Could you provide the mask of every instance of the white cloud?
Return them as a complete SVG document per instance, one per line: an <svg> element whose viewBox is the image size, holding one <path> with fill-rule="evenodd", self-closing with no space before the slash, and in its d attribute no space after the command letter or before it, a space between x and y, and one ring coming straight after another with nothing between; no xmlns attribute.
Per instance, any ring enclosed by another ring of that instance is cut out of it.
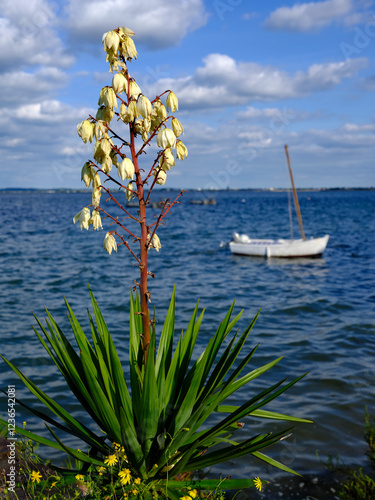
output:
<svg viewBox="0 0 375 500"><path fill-rule="evenodd" d="M26 104L19 107L12 111L12 116L17 119L23 120L25 122L39 122L43 124L49 124L53 123L56 124L66 122L82 121L80 118L87 116L89 112L93 113L93 110L88 110L84 108L76 109L67 104L65 104L57 100L47 100L33 104Z"/></svg>
<svg viewBox="0 0 375 500"><path fill-rule="evenodd" d="M272 12L265 23L266 27L273 30L280 30L299 31L301 32L319 30L330 25L337 20L348 24L349 17L353 20L359 17L353 17L354 4L352 0L326 0L318 2L298 3L290 7L281 7Z"/></svg>
<svg viewBox="0 0 375 500"><path fill-rule="evenodd" d="M350 133L357 132L361 133L362 132L366 132L375 133L375 123L367 124L360 124L346 123L343 127L343 131Z"/></svg>
<svg viewBox="0 0 375 500"><path fill-rule="evenodd" d="M303 121L313 119L321 116L321 113L317 112L311 113L301 110L290 109L286 107L282 108L272 107L274 108L257 108L250 106L243 111L236 113L236 117L241 120L247 121L254 120L258 121L261 120L269 122L271 124L282 126L282 124L286 125L293 121Z"/></svg>
<svg viewBox="0 0 375 500"><path fill-rule="evenodd" d="M0 81L0 105L19 104L23 102L31 103L38 102L42 98L55 93L57 89L65 86L69 79L65 72L57 68L43 68L43 67L33 73L22 71L15 71L3 74Z"/></svg>
<svg viewBox="0 0 375 500"><path fill-rule="evenodd" d="M257 63L249 62L238 62L226 55L220 54L210 54L203 61L205 66L199 67L192 76L180 78L165 78L158 81L154 89L167 88L172 88L185 108L223 108L230 105L243 105L253 101L267 101L303 97L319 91L327 90L339 84L345 79L354 76L367 65L367 58L348 59L341 62L337 62L311 65L306 71L301 71L291 74L271 66L263 66Z"/></svg>
<svg viewBox="0 0 375 500"><path fill-rule="evenodd" d="M78 136L75 125L94 110L82 107L78 108L54 99L49 99L2 109L2 119L0 123L0 134L3 138L0 150L0 155L2 159L2 174L7 176L8 185L17 185L35 187L64 187L73 186L80 187L80 168L91 155L92 151L92 144L84 145Z"/></svg>
<svg viewBox="0 0 375 500"><path fill-rule="evenodd" d="M55 2L49 2L45 0L35 0L31 1L23 0L2 0L0 8L0 65L5 69L16 67L41 65L67 68L73 64L74 58L67 53L56 31L58 23L59 5Z"/></svg>
<svg viewBox="0 0 375 500"><path fill-rule="evenodd" d="M70 0L66 8L67 26L73 39L78 40L83 44L92 43L98 44L103 33L116 27L125 25L133 30L136 35L136 44L143 44L152 50L177 45L188 33L197 29L206 24L208 17L202 0L183 0L179 2L172 2L168 0L139 0L135 2L131 0L115 0L104 2L100 0Z"/></svg>

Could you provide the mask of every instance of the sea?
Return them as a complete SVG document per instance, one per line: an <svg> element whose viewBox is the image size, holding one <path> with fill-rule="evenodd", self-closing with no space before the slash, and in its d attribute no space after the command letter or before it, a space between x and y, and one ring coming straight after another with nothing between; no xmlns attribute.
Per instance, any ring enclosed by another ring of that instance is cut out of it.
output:
<svg viewBox="0 0 375 500"><path fill-rule="evenodd" d="M238 190L208 192L194 191L183 193L157 230L162 246L160 252L150 251L149 268L156 278L150 278L151 308L155 308L157 333L161 329L172 291L176 286L176 331L185 329L197 301L206 314L198 339L197 353L201 352L234 300L236 313L244 311L238 326L242 332L260 309L260 315L247 341L242 356L259 344L249 370L284 356L276 366L231 397L230 403L239 405L261 390L285 378L289 380L306 373L306 377L269 405L266 409L313 420L311 424L296 424L288 438L265 452L301 474L320 474L330 456L337 457L348 466L360 466L366 463L364 434L365 412L375 419L374 385L375 378L375 190L301 190L299 197L306 237L331 236L322 259L272 259L231 255L229 244L235 231L259 238L289 238L290 226L287 192ZM22 372L73 415L84 419L85 415L40 343L32 328L37 326L33 313L43 321L46 307L71 339L64 302L66 298L89 334L87 311L90 306L88 283L96 296L126 369L128 342L129 297L138 273L135 261L123 245L110 256L102 248L106 231L86 231L73 224L73 216L91 202L90 192L36 191L1 191L0 196L0 353L18 366ZM237 477L273 478L279 472L250 456L214 467L209 473L213 478L222 472ZM4 362L0 360L1 389L15 384L17 398L40 410L41 406ZM291 424L249 418L237 436L245 439L260 433L274 432ZM16 408L17 425L26 420L29 431L48 436L44 424L18 404ZM40 447L40 454L58 463L63 458L56 450ZM178 191L156 191L154 200L175 200ZM0 412L6 419L7 401L3 395ZM156 221L157 209L149 208L149 222ZM122 217L121 212L108 202L108 211ZM294 236L298 238L298 222L293 220ZM190 204L211 199L217 204ZM70 436L65 443L80 446ZM105 230L114 229L105 220ZM137 208L128 208L135 217Z"/></svg>

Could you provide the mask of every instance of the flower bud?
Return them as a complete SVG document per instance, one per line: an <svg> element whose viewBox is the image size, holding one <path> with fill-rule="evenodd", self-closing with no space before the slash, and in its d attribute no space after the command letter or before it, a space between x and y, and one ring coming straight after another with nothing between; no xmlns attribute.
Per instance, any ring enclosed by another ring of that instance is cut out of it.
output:
<svg viewBox="0 0 375 500"><path fill-rule="evenodd" d="M139 95L140 93L141 95L141 90L133 78L129 83L129 97L135 99L136 101Z"/></svg>
<svg viewBox="0 0 375 500"><path fill-rule="evenodd" d="M96 230L103 229L102 225L101 218L100 214L98 210L94 210L92 214L91 221L94 230Z"/></svg>
<svg viewBox="0 0 375 500"><path fill-rule="evenodd" d="M175 118L173 118L172 121L172 127L173 131L177 138L182 133L184 136L184 130L179 120Z"/></svg>
<svg viewBox="0 0 375 500"><path fill-rule="evenodd" d="M125 178L129 179L133 179L134 178L135 170L134 164L130 158L124 158L118 168L118 173L121 179L125 181Z"/></svg>
<svg viewBox="0 0 375 500"><path fill-rule="evenodd" d="M91 182L92 181L95 174L95 170L90 163L91 162L86 162L82 168L81 173L81 180L85 183L86 187L89 187Z"/></svg>
<svg viewBox="0 0 375 500"><path fill-rule="evenodd" d="M179 160L184 160L188 155L188 151L185 145L179 140L176 145L176 155Z"/></svg>
<svg viewBox="0 0 375 500"><path fill-rule="evenodd" d="M160 169L157 169L154 174L156 178L156 183L159 185L164 185L166 181L167 177L167 175L164 170Z"/></svg>
<svg viewBox="0 0 375 500"><path fill-rule="evenodd" d="M173 113L176 111L178 111L178 100L174 93L171 91L168 96L166 102L167 107L167 111L169 111L169 110Z"/></svg>
<svg viewBox="0 0 375 500"><path fill-rule="evenodd" d="M122 93L124 90L126 94L127 92L127 86L128 88L127 80L123 73L117 73L113 76L112 81L112 87L115 93Z"/></svg>
<svg viewBox="0 0 375 500"><path fill-rule="evenodd" d="M144 118L148 118L152 113L152 107L151 103L147 97L142 94L140 94L137 101L137 109L140 115Z"/></svg>
<svg viewBox="0 0 375 500"><path fill-rule="evenodd" d="M92 204L95 208L99 206L101 195L101 188L99 187L97 187L93 189L92 196Z"/></svg>
<svg viewBox="0 0 375 500"><path fill-rule="evenodd" d="M163 128L157 135L157 146L163 148L161 149L165 149L169 147L175 147L176 145L176 137L172 130L167 128Z"/></svg>
<svg viewBox="0 0 375 500"><path fill-rule="evenodd" d="M114 249L117 253L117 244L114 236L109 232L105 235L103 246L106 251L111 255L111 254Z"/></svg>
<svg viewBox="0 0 375 500"><path fill-rule="evenodd" d="M132 182L129 182L127 186L126 193L126 197L129 202L135 195L135 194L132 188L133 186Z"/></svg>
<svg viewBox="0 0 375 500"><path fill-rule="evenodd" d="M89 120L85 120L83 121L77 125L77 131L79 135L82 139L84 143L88 143L86 142L88 141L92 142L94 134L94 124L92 124Z"/></svg>
<svg viewBox="0 0 375 500"><path fill-rule="evenodd" d="M84 229L88 230L89 229L90 217L90 212L89 208L85 207L79 212L74 216L73 220L74 224L79 221L81 230Z"/></svg>

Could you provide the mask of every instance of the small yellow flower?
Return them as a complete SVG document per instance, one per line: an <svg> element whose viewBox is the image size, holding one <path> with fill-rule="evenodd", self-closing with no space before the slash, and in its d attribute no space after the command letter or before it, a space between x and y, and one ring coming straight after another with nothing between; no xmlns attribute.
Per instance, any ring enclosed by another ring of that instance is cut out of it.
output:
<svg viewBox="0 0 375 500"><path fill-rule="evenodd" d="M106 468L102 466L98 469L99 476L100 475L104 474L102 473L106 471Z"/></svg>
<svg viewBox="0 0 375 500"><path fill-rule="evenodd" d="M195 499L197 496L197 490L193 489L194 490L189 491L189 494L191 498Z"/></svg>
<svg viewBox="0 0 375 500"><path fill-rule="evenodd" d="M109 455L104 462L107 465L111 466L115 465L118 461L118 460L115 454L111 454L113 455Z"/></svg>
<svg viewBox="0 0 375 500"><path fill-rule="evenodd" d="M24 421L23 424L23 428L27 427L26 426L26 421Z"/></svg>
<svg viewBox="0 0 375 500"><path fill-rule="evenodd" d="M30 477L31 477L31 481L39 483L41 481L42 477L42 475L38 472L40 471L32 471Z"/></svg>
<svg viewBox="0 0 375 500"><path fill-rule="evenodd" d="M261 491L262 486L262 482L259 477L255 477L254 480L254 484L257 490Z"/></svg>
<svg viewBox="0 0 375 500"><path fill-rule="evenodd" d="M83 475L79 474L78 474L74 477L79 481L84 481L85 479L85 477Z"/></svg>
<svg viewBox="0 0 375 500"><path fill-rule="evenodd" d="M131 479L131 471L128 469L123 469L123 470L119 472L120 481L122 485L125 485L130 483Z"/></svg>
<svg viewBox="0 0 375 500"><path fill-rule="evenodd" d="M128 499L128 494L126 493L125 492L123 498L126 499Z"/></svg>
<svg viewBox="0 0 375 500"><path fill-rule="evenodd" d="M132 493L135 497L138 493L138 491L136 490L132 490Z"/></svg>
<svg viewBox="0 0 375 500"><path fill-rule="evenodd" d="M141 484L141 479L139 478L137 478L134 480L134 484L138 485Z"/></svg>
<svg viewBox="0 0 375 500"><path fill-rule="evenodd" d="M179 500L191 500L191 497L187 495L179 498L181 499Z"/></svg>
<svg viewBox="0 0 375 500"><path fill-rule="evenodd" d="M57 481L56 481L51 484L51 490L57 483Z"/></svg>
<svg viewBox="0 0 375 500"><path fill-rule="evenodd" d="M121 445L115 442L113 442L112 444L112 448L113 446L116 450L120 449Z"/></svg>

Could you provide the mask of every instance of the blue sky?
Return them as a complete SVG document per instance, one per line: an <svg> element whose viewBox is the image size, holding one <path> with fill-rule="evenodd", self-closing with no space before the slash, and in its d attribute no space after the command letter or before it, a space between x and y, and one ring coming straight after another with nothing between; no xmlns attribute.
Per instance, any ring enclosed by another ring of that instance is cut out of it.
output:
<svg viewBox="0 0 375 500"><path fill-rule="evenodd" d="M296 182L298 187L375 187L374 161L375 155L375 4L369 0L329 0L309 2L279 1L260 2L241 0L110 0L2 0L0 8L1 128L0 159L0 188L83 188L80 178L81 166L92 156L93 145L83 144L77 134L76 125L96 111L100 88L112 83L101 42L103 33L120 25L133 29L139 56L129 66L130 73L150 100L166 89L172 89L179 99L179 119L185 127L184 141L189 151L189 157L172 169L168 176L168 186L182 188L264 188L289 186L283 144L288 144Z"/></svg>

